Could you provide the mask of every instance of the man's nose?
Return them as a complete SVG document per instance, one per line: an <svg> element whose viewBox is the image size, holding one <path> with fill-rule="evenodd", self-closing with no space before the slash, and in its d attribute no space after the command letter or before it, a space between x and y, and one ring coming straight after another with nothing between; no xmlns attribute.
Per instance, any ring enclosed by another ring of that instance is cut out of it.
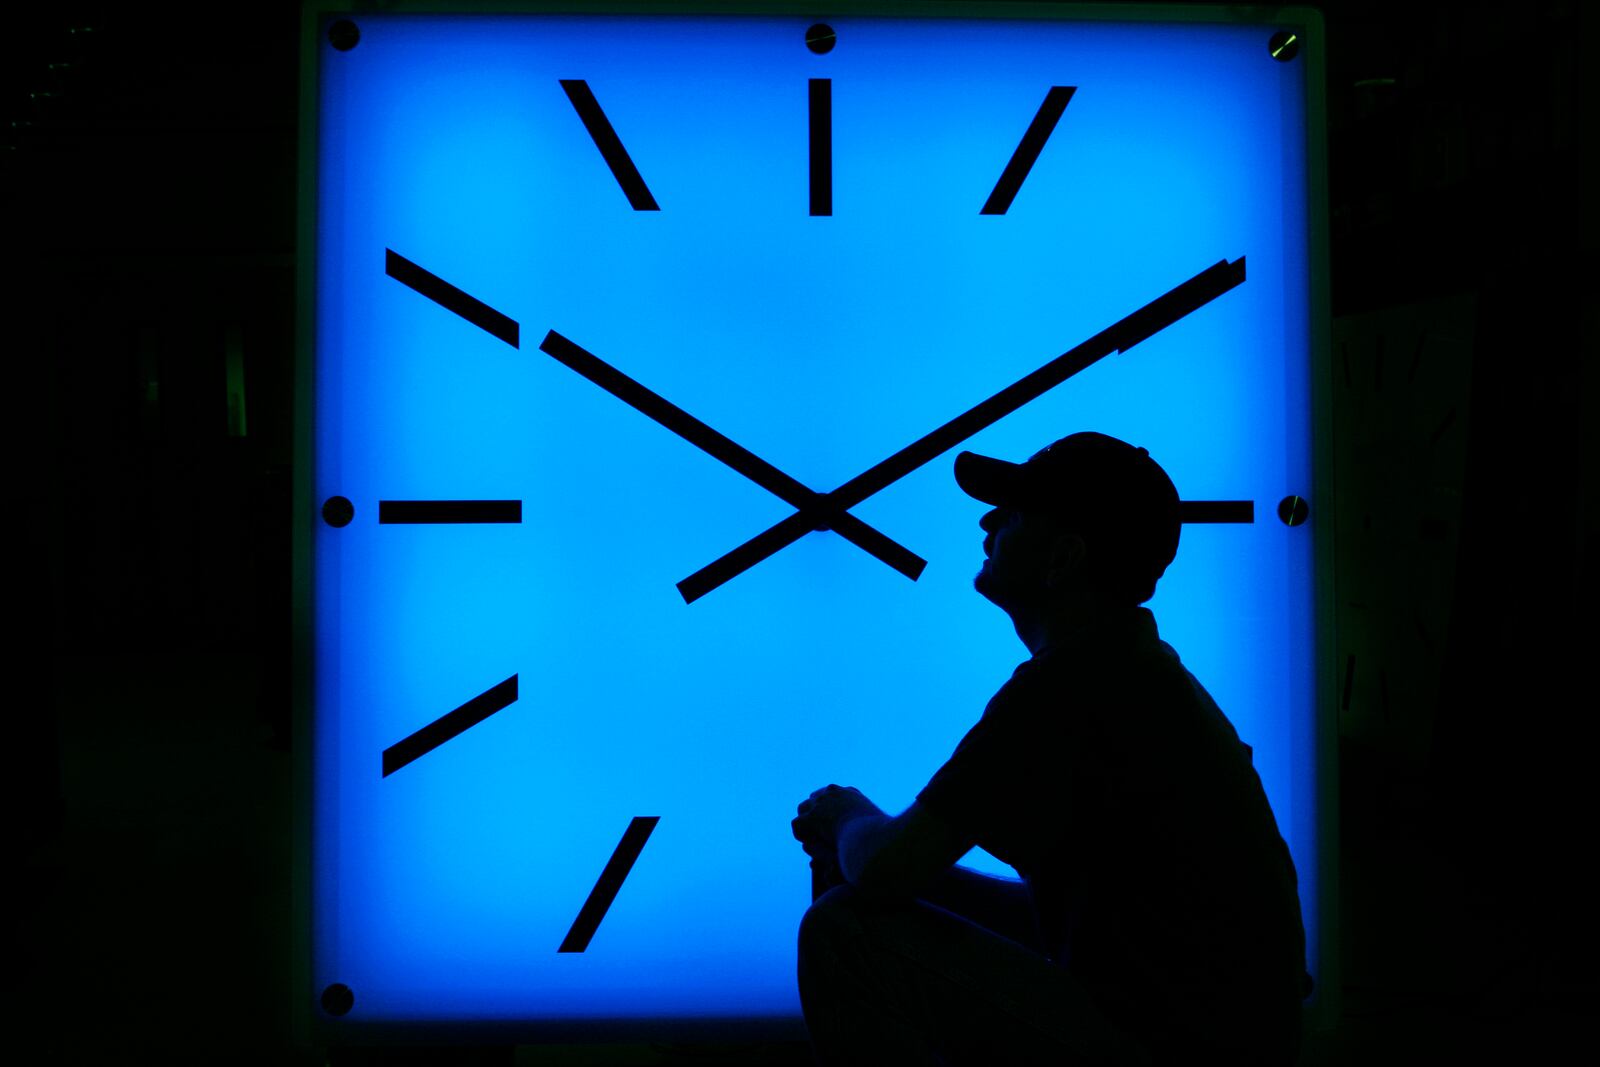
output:
<svg viewBox="0 0 1600 1067"><path fill-rule="evenodd" d="M998 507L988 512L980 518L980 527L986 532L993 532L997 527L997 521L1000 510Z"/></svg>

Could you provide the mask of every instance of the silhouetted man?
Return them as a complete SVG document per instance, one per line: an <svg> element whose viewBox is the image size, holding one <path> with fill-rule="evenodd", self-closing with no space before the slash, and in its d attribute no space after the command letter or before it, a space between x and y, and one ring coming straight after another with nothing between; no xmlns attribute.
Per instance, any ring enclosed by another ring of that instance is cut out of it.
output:
<svg viewBox="0 0 1600 1067"><path fill-rule="evenodd" d="M1030 653L906 812L891 818L855 789L829 785L802 802L792 830L825 880L799 931L799 992L815 1055L821 1064L1005 1063L1290 1065L1299 1051L1301 999L1309 991L1295 870L1245 746L1215 702L1159 635L1146 602L1176 553L1181 525L1176 488L1147 451L1098 433L1077 433L1016 464L963 452L954 473L964 492L994 507L981 520L986 558L973 586L1006 612ZM1016 869L1022 881L994 878L953 864L976 844Z"/></svg>

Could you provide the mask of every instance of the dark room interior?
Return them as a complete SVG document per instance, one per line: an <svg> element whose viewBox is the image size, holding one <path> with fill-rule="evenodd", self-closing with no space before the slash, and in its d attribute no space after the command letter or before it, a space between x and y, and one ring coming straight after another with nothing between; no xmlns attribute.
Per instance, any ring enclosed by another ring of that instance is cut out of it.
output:
<svg viewBox="0 0 1600 1067"><path fill-rule="evenodd" d="M297 1046L291 976L293 792L290 638L300 13L294 0L241 0L208 8L67 2L24 5L0 29L9 365L20 370L10 428L16 501L40 508L22 534L15 611L12 769L5 778L22 843L11 922L20 980L12 995L14 1063L811 1063L802 1044L642 1044L333 1052ZM1596 706L1581 694L1595 577L1594 189L1586 48L1593 6L1571 0L1517 4L1321 0L1326 29L1335 464L1340 492L1337 547L1340 1019L1306 1038L1302 1064L1572 1063L1595 1056L1597 922L1589 864L1594 851ZM1405 372L1423 332L1451 358Z"/></svg>

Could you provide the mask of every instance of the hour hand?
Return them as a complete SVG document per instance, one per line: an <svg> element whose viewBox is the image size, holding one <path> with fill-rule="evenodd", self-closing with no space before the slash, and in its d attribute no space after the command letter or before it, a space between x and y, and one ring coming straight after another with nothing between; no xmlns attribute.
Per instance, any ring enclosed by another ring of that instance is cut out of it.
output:
<svg viewBox="0 0 1600 1067"><path fill-rule="evenodd" d="M797 508L799 513L791 519L804 525L802 532L831 529L915 581L927 562L824 496L820 495L552 329L538 347L543 351L635 409Z"/></svg>

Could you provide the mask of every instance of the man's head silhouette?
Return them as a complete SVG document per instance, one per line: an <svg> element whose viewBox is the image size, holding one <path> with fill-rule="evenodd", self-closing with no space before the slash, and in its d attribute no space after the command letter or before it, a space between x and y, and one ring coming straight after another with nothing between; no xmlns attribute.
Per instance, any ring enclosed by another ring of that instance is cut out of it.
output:
<svg viewBox="0 0 1600 1067"><path fill-rule="evenodd" d="M1052 632L1064 623L1077 624L1107 610L1144 604L1175 556L1181 529L1178 492L1164 470L1142 449L1100 433L1080 432L1058 440L1020 464L964 452L955 459L955 477L967 495L994 506L980 521L987 560L973 582L976 589L1011 615L1024 641L1037 650L1024 627Z"/></svg>

